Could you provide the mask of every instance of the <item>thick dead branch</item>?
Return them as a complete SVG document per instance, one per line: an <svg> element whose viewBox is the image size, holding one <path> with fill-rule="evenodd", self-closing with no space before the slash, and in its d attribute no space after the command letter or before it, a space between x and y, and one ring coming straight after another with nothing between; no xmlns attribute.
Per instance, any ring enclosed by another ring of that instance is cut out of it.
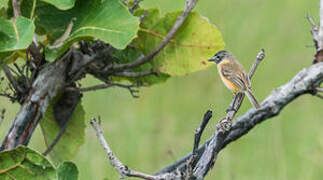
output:
<svg viewBox="0 0 323 180"><path fill-rule="evenodd" d="M114 71L118 71L133 68L139 66L149 61L155 57L169 42L174 36L179 28L181 27L185 20L188 15L195 6L198 0L186 0L184 11L181 15L177 17L177 19L174 24L172 28L168 33L164 39L162 41L152 52L145 56L141 56L134 61L126 64L116 64L111 67Z"/></svg>
<svg viewBox="0 0 323 180"><path fill-rule="evenodd" d="M249 132L253 128L258 124L266 120L278 115L283 108L295 99L300 96L306 94L310 94L313 86L317 86L323 82L323 62L320 62L309 67L301 71L293 77L293 79L284 85L274 90L262 103L262 108L257 110L253 108L249 110L238 118L233 124L231 129L225 137L223 143L220 145L215 146L220 148L216 151L219 151L222 149L228 144L236 140ZM159 174L167 173L176 171L178 168L183 166L192 155L192 152L182 158L171 165L165 168L158 173ZM198 150L198 156L200 156L204 153L206 149L212 145L212 139L215 143L214 135L204 143Z"/></svg>
<svg viewBox="0 0 323 180"><path fill-rule="evenodd" d="M26 100L22 106L18 114L12 123L10 128L1 146L0 151L12 149L21 144L27 145L32 134L34 130L46 111L48 105L51 99L53 99L60 90L64 87L65 83L65 71L69 61L67 60L63 60L50 64L46 65L39 73L39 74L33 83L32 87Z"/></svg>

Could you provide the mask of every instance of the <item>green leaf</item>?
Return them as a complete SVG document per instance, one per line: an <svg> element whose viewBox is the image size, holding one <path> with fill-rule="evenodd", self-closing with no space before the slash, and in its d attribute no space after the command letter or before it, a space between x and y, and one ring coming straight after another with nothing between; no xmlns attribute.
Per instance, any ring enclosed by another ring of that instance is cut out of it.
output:
<svg viewBox="0 0 323 180"><path fill-rule="evenodd" d="M39 153L26 147L20 146L13 150L0 152L0 179L7 180L15 179L20 180L24 179L43 180L56 180L56 172L54 168L50 162L44 157Z"/></svg>
<svg viewBox="0 0 323 180"><path fill-rule="evenodd" d="M19 16L14 20L5 20L7 19L0 18L0 52L4 52L20 50L26 49L32 42L35 29L35 27L32 21L24 17Z"/></svg>
<svg viewBox="0 0 323 180"><path fill-rule="evenodd" d="M62 10L67 10L72 8L73 6L74 8L75 0L40 0L46 2L53 5L59 9Z"/></svg>
<svg viewBox="0 0 323 180"><path fill-rule="evenodd" d="M174 37L170 42L153 60L153 66L157 71L171 75L183 75L205 69L212 64L207 62L207 59L214 55L218 51L224 49L224 43L221 34L218 30L215 25L211 24L206 18L201 17L198 13L194 12L189 14L187 18ZM158 9L149 9L148 14L141 24L138 36L131 45L145 54L150 53L162 40L167 34L172 27L177 18L182 12L175 12L167 14L162 18ZM134 14L141 17L145 10L139 10Z"/></svg>
<svg viewBox="0 0 323 180"><path fill-rule="evenodd" d="M88 40L95 38L105 42L118 49L123 49L135 38L139 28L139 22L137 17L133 16L123 4L118 0L93 0L89 1L83 0L75 1L75 6L71 9L66 11L62 11L48 4L43 3L39 3L35 11L35 17L36 15L35 23L37 28L36 31L40 34L47 34L50 38L50 44L52 45L56 40L62 36L70 23L73 22L73 26L69 36L63 39L63 46L56 49L47 48L46 53L46 59L53 60L59 56L71 46L75 42L84 39ZM32 0L24 0L21 7L24 8L24 16L29 16L32 5Z"/></svg>
<svg viewBox="0 0 323 180"><path fill-rule="evenodd" d="M49 154L51 158L55 163L62 162L65 160L72 160L76 156L80 146L84 143L85 129L85 119L84 117L85 113L81 104L80 100L72 111L71 118L68 122L66 129L64 133L56 145ZM54 99L53 99L40 123L46 145L48 146L52 143L59 133L62 127L62 125L58 123L57 119L55 119L54 112L54 104L60 100L60 95Z"/></svg>
<svg viewBox="0 0 323 180"><path fill-rule="evenodd" d="M75 164L71 162L64 162L58 167L57 172L58 180L77 180L78 178L78 170Z"/></svg>

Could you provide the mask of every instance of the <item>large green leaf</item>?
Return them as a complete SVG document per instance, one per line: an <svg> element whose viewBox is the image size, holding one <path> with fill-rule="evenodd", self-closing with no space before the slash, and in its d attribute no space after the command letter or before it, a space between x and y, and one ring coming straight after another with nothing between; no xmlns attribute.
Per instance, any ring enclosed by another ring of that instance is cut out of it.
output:
<svg viewBox="0 0 323 180"><path fill-rule="evenodd" d="M206 60L212 56L218 51L224 48L224 43L221 34L218 30L215 25L211 24L206 18L201 17L198 13L194 12L189 14L186 20L174 37L166 47L153 59L153 66L157 71L171 75L183 75L207 68L210 64ZM158 9L149 9L148 14L141 24L138 36L132 44L136 49L146 54L150 53L163 39L172 27L177 18L182 12L168 13L162 18ZM141 16L145 10L138 10L134 15Z"/></svg>
<svg viewBox="0 0 323 180"><path fill-rule="evenodd" d="M95 38L108 43L112 46L118 49L124 49L136 36L139 26L138 18L130 14L127 8L118 0L93 0L89 1L83 0L75 1L75 6L71 9L66 11L62 11L46 3L38 3L35 13L36 18L35 23L37 28L36 31L41 34L47 34L50 38L50 44L52 45L58 38L62 36L70 23L73 22L73 26L69 36L63 39L63 43L64 45L58 48L51 49L47 49L46 59L51 60L55 59L60 55L75 42L82 39L91 39ZM24 16L29 16L32 5L32 0L24 0L21 7L24 8Z"/></svg>
<svg viewBox="0 0 323 180"><path fill-rule="evenodd" d="M75 4L75 0L41 0L43 1L53 5L59 9L64 10L71 9L74 5Z"/></svg>
<svg viewBox="0 0 323 180"><path fill-rule="evenodd" d="M50 153L51 158L55 163L73 159L76 156L80 146L84 143L85 129L85 121L84 117L85 113L81 104L81 101L79 101L76 106L76 107L71 109L72 114L66 128L65 132L56 145ZM46 145L48 146L52 143L59 133L62 127L62 125L55 119L54 112L54 104L58 101L60 97L56 97L51 103L47 109L44 117L40 122ZM60 111L61 113L65 113L61 110ZM61 105L64 106L66 105ZM68 113L70 112L65 112Z"/></svg>
<svg viewBox="0 0 323 180"><path fill-rule="evenodd" d="M54 168L50 162L39 153L30 149L26 147L21 146L11 151L6 151L0 152L0 180L10 180L14 179L19 180L25 180L29 179L36 180L56 180L56 172Z"/></svg>
<svg viewBox="0 0 323 180"><path fill-rule="evenodd" d="M35 27L32 21L24 17L19 16L21 17L18 17L14 20L8 20L1 18L0 19L0 53L3 52L13 51L18 50L26 49L32 42L35 29Z"/></svg>
<svg viewBox="0 0 323 180"><path fill-rule="evenodd" d="M77 180L78 178L78 170L75 164L71 162L63 162L58 168L57 170L58 180Z"/></svg>

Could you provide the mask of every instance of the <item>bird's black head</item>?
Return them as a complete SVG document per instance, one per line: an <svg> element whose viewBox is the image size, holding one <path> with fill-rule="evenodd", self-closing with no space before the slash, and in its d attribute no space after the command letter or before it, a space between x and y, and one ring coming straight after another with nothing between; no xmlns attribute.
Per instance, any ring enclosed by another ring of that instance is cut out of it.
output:
<svg viewBox="0 0 323 180"><path fill-rule="evenodd" d="M207 61L211 61L209 62L213 61L217 64L219 64L223 59L225 57L229 56L230 54L228 51L222 50L218 52L210 59Z"/></svg>

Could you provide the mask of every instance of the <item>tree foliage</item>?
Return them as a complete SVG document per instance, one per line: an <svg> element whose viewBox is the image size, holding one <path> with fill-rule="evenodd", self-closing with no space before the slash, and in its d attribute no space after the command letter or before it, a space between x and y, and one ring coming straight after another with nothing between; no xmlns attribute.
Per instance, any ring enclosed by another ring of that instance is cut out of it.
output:
<svg viewBox="0 0 323 180"><path fill-rule="evenodd" d="M71 48L79 50L81 41L88 43L101 42L112 49L111 56L116 59L112 64L120 64L131 63L141 56L149 54L166 36L182 11L168 13L161 17L159 8L147 9L139 8L133 13L128 10L132 8L133 3L116 0L94 0L90 1L82 0L43 0L39 1L33 0L23 0L20 7L22 16L14 16L14 11L11 0L0 1L0 70L5 65L10 65L14 63L27 63L30 59L31 44L38 45L39 51L44 56L45 62L41 62L40 65L54 63ZM139 72L151 69L155 73L141 77L107 77L110 83L125 81L133 83L147 83L151 85L165 80L173 76L189 74L206 68L210 65L204 60L215 52L224 48L222 37L216 26L195 12L189 14L186 20L164 49L150 61L131 70L131 72ZM33 176L39 179L66 179L66 174L77 179L77 167L72 163L63 163L57 169L42 155L26 147L19 147L13 150L2 152L0 156L0 176L7 178L11 176ZM84 120L85 111L78 100L76 107L70 112L71 116L65 131L57 145L50 153L52 161L56 164L73 159L84 140L85 129ZM50 104L45 115L41 121L41 125L46 146L52 143L63 127L58 123L54 110L54 105L59 98L59 94Z"/></svg>

